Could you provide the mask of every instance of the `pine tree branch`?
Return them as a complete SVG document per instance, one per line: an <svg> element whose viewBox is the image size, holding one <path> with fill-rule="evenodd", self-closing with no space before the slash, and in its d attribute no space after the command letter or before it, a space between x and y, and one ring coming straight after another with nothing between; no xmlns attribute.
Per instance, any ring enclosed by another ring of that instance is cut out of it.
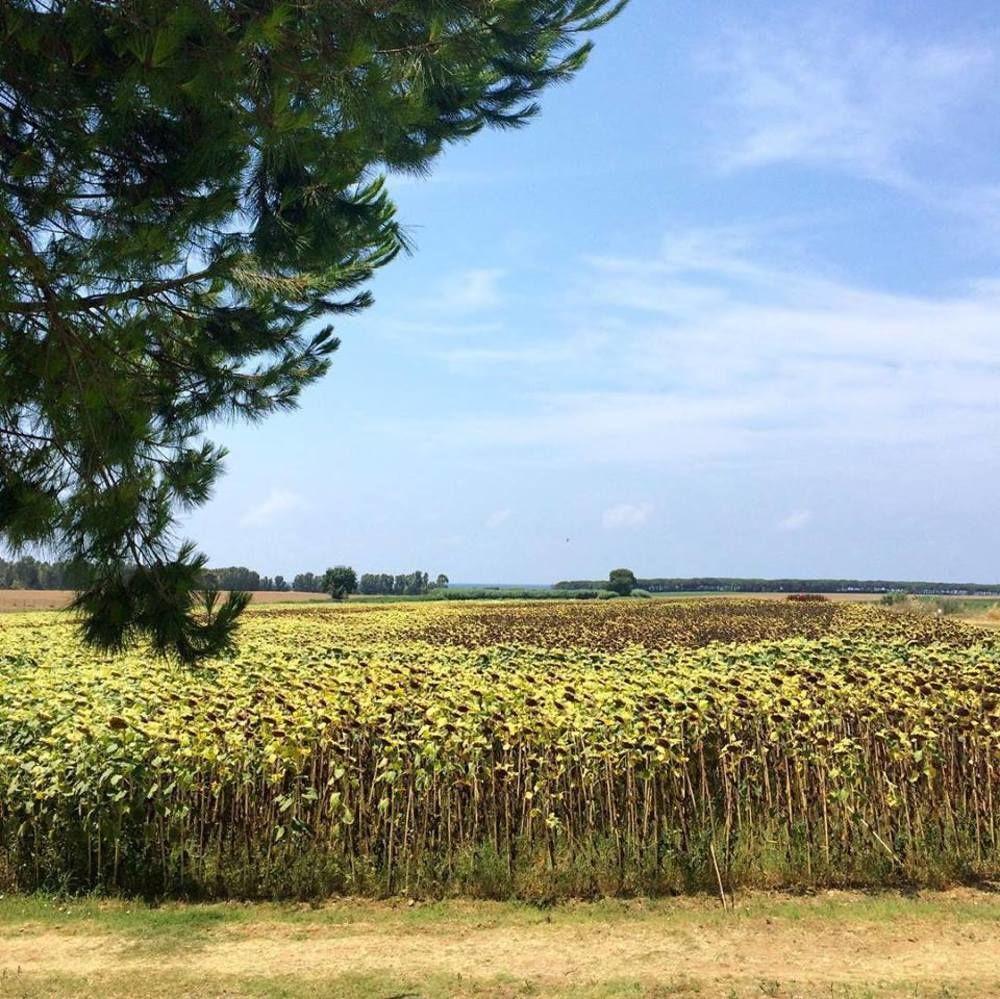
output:
<svg viewBox="0 0 1000 999"><path fill-rule="evenodd" d="M104 293L69 299L60 297L49 287L45 302L0 302L0 313L28 315L43 312L50 312L54 306L60 313L83 312L97 308L112 307L135 301L142 301L163 293L181 290L194 283L210 279L217 273L218 267L214 265L203 270L172 279L143 283L125 291Z"/></svg>

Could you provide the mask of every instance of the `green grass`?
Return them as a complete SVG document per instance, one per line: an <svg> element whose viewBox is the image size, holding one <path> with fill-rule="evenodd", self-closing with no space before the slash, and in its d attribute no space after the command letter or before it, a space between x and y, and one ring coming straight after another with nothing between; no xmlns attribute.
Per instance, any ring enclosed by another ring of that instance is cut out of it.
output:
<svg viewBox="0 0 1000 999"><path fill-rule="evenodd" d="M351 594L349 601L377 604L388 604L418 602L461 601L488 600L493 601L558 600L579 600L610 599L618 595L604 589L582 590L557 590L547 587L510 588L506 587L490 588L466 587L459 586L432 590L427 593L416 595L391 595Z"/></svg>
<svg viewBox="0 0 1000 999"><path fill-rule="evenodd" d="M317 996L441 999L448 997L555 997L559 999L639 999L643 997L699 996L855 999L892 996L913 999L963 999L984 993L961 983L960 954L956 954L955 983L925 982L802 984L770 978L692 978L680 970L651 981L637 965L633 977L577 976L565 983L504 975L502 965L464 974L447 971L345 971L343 967L276 967L274 947L256 963L197 966L200 953L215 954L229 942L280 941L314 941L356 931L372 935L373 947L391 947L394 940L426 932L428 949L471 932L560 928L596 929L601 940L606 928L639 923L651 939L725 940L727 929L793 926L792 938L803 943L836 931L851 941L873 927L905 927L905 933L933 941L939 926L954 935L956 926L969 927L969 939L993 937L1000 923L1000 893L965 892L921 895L836 893L800 897L760 894L737 898L735 912L726 913L713 898L607 900L543 907L520 903L453 901L426 903L341 900L318 906L299 904L149 904L92 898L65 899L42 896L0 898L0 999L61 995L115 997L248 996L270 999ZM81 974L70 962L64 970L17 969L4 963L4 941L34 936L51 942L53 933L108 948L108 968Z"/></svg>
<svg viewBox="0 0 1000 999"><path fill-rule="evenodd" d="M363 923L413 932L423 927L436 930L448 925L500 928L558 924L566 925L629 921L656 921L683 928L684 924L723 925L736 920L777 919L796 922L887 922L900 919L935 921L943 918L964 923L1000 924L1000 892L968 892L960 897L935 893L909 895L893 892L869 894L841 893L796 896L759 894L737 897L734 912L726 913L716 899L707 896L679 899L611 899L544 906L527 903L450 900L423 902L401 899L387 901L341 900L315 905L304 903L245 903L233 902L194 904L175 902L158 904L91 897L63 898L41 895L0 897L0 937L19 931L23 926L68 932L101 932L147 940L177 941L260 922L316 929Z"/></svg>
<svg viewBox="0 0 1000 999"><path fill-rule="evenodd" d="M934 612L940 611L945 616L980 617L999 606L995 596L969 597L944 597L920 596L915 598L918 604L925 606Z"/></svg>

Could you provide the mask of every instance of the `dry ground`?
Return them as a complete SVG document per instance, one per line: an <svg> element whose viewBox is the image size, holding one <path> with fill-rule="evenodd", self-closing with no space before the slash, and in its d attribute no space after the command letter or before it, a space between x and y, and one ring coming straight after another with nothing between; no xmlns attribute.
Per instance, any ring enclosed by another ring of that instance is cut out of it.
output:
<svg viewBox="0 0 1000 999"><path fill-rule="evenodd" d="M453 902L429 904L346 902L319 907L219 905L146 907L134 904L7 899L0 902L0 996L364 996L399 997L493 996L624 997L684 995L710 997L961 997L1000 996L1000 895L961 891L908 898L830 893L811 898L766 895L739 899L734 913L723 914L717 901L701 899L588 903L544 909L504 903Z"/></svg>
<svg viewBox="0 0 1000 999"><path fill-rule="evenodd" d="M55 610L67 608L73 598L75 592L67 590L20 590L0 589L0 611ZM252 602L260 604L311 602L330 603L328 595L317 593L264 591L257 591L252 594Z"/></svg>
<svg viewBox="0 0 1000 999"><path fill-rule="evenodd" d="M66 608L73 598L75 592L68 590L34 590L0 589L0 611L51 610Z"/></svg>
<svg viewBox="0 0 1000 999"><path fill-rule="evenodd" d="M0 611L55 610L67 608L75 594L68 590L30 590L0 589ZM330 597L321 593L257 591L252 593L252 602L256 604L295 603L330 603ZM723 593L689 593L664 595L668 599L721 598L745 598L775 600L787 599L787 594L779 593L741 594ZM866 602L879 599L879 595L867 594L831 594L828 598L836 602L855 601Z"/></svg>

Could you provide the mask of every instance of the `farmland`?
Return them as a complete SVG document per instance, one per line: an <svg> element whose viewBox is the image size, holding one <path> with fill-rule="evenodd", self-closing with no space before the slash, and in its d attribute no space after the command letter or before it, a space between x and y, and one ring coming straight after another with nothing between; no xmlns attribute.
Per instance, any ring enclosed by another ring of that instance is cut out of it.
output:
<svg viewBox="0 0 1000 999"><path fill-rule="evenodd" d="M75 595L73 590L0 589L0 613L33 610L61 610L69 607ZM283 591L256 591L251 594L253 604L294 603L318 603L329 602L329 597L325 594L318 593Z"/></svg>
<svg viewBox="0 0 1000 999"><path fill-rule="evenodd" d="M64 614L5 614L0 629L0 889L59 889L208 897L305 898L334 894L555 898L707 890L726 898L735 890L774 887L944 886L1000 876L1000 650L995 632L943 618L866 605L710 600L260 607L245 618L238 655L191 670L154 661L141 649L112 658L82 649Z"/></svg>

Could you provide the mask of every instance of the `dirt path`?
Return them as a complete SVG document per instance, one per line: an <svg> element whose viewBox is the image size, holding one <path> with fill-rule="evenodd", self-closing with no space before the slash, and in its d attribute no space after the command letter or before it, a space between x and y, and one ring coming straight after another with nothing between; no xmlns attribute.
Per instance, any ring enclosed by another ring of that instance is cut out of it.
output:
<svg viewBox="0 0 1000 999"><path fill-rule="evenodd" d="M85 924L56 928L34 924L0 927L0 996L74 994L127 995L348 995L434 995L548 995L855 996L871 995L1000 996L1000 903L971 914L965 900L954 911L922 909L838 911L752 912L721 917L709 909L688 908L614 917L599 913L543 915L528 924L489 907L460 904L427 920L384 917L372 905L343 917L288 922L254 918L158 940L97 931Z"/></svg>

